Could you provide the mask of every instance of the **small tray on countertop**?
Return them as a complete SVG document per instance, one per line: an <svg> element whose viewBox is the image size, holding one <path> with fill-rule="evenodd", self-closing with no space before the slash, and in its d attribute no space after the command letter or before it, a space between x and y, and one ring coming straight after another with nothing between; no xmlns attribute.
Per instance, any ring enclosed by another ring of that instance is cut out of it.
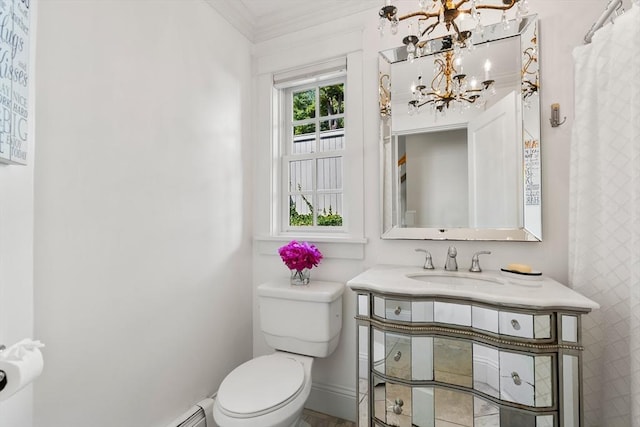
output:
<svg viewBox="0 0 640 427"><path fill-rule="evenodd" d="M500 270L502 275L508 277L516 279L525 280L542 280L542 273L537 271L526 272L522 272L501 268Z"/></svg>

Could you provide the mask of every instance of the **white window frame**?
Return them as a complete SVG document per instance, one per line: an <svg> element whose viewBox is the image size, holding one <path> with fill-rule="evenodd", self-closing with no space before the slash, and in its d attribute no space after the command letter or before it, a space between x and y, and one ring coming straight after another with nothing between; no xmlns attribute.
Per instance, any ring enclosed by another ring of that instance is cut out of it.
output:
<svg viewBox="0 0 640 427"><path fill-rule="evenodd" d="M254 239L258 253L273 255L282 243L293 239L309 241L320 245L326 258L337 257L344 259L364 259L365 234L364 172L364 110L363 97L365 75L363 71L364 55L360 47L362 36L360 30L330 38L311 39L306 45L308 53L323 50L345 55L321 59L315 54L292 56L287 51L261 51L256 60L258 97L252 107L252 112L257 122L253 154L254 162ZM345 112L347 129L345 136L348 141L345 147L343 170L343 212L344 224L342 232L329 232L322 230L315 232L296 230L286 231L282 229L281 178L281 144L280 133L282 116L280 97L283 84L294 79L300 80L319 71L335 69L336 59L340 60L343 70L346 64ZM376 207L370 207L368 212L377 215ZM320 59L312 63L314 57Z"/></svg>
<svg viewBox="0 0 640 427"><path fill-rule="evenodd" d="M343 233L348 227L348 214L345 209L344 172L346 147L348 143L347 136L348 119L346 113L346 104L348 106L346 72L331 72L329 73L320 73L312 78L311 82L306 81L301 84L288 85L280 90L280 99L281 105L280 112L282 116L280 132L280 174L281 178L280 203L280 229L286 233L306 232L317 233ZM289 204L291 195L306 194L311 196L311 204L316 208L312 218L317 221L319 206L319 195L339 193L341 198L341 208L339 212L342 218L342 226L324 226L320 225L304 226L290 226ZM340 179L343 185L339 188L324 190L318 189L318 174L317 167L319 159L339 157L341 161ZM343 84L345 109L343 113L320 117L320 87ZM343 139L343 145L341 149L328 151L320 151L319 146L322 135L321 123L327 120L344 118ZM299 192L295 190L290 190L290 161L312 160L311 182L311 189ZM315 97L316 113L314 118L302 120L293 120L293 94L306 91L310 89L315 89ZM311 153L296 154L291 152L294 142L293 127L306 124L315 124L315 132L314 147Z"/></svg>

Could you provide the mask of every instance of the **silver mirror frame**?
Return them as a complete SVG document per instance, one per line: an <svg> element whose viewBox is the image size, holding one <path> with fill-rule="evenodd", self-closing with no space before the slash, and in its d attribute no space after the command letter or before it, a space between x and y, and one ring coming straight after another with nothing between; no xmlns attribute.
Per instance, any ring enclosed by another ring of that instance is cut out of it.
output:
<svg viewBox="0 0 640 427"><path fill-rule="evenodd" d="M393 221L396 202L395 197L392 161L393 157L393 136L391 130L392 111L388 110L391 79L391 68L392 64L407 60L407 49L404 46L379 52L380 109L381 107L380 132L380 178L382 231L380 236L384 239L432 240L525 241L542 241L542 208L540 142L540 130L539 69L537 60L528 70L522 70L522 100L528 104L527 113L523 107L522 117L523 133L522 143L523 189L522 206L523 228L436 228L400 227ZM537 15L528 15L518 25L514 20L506 31L501 23L486 27L482 35L473 34L472 40L475 45L512 37L519 37L523 57L522 64L526 62L527 49L534 48L539 58L538 27ZM430 41L432 54L449 49L450 43L443 42L443 38ZM535 86L531 84L533 78Z"/></svg>

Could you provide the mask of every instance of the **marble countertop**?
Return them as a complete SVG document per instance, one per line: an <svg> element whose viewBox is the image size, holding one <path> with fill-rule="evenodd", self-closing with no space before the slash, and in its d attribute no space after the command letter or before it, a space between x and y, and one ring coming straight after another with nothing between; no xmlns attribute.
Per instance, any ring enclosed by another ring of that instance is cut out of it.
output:
<svg viewBox="0 0 640 427"><path fill-rule="evenodd" d="M523 277L499 271L484 270L478 274L465 271L425 270L419 267L403 266L379 265L365 271L347 282L348 287L355 290L364 290L392 294L412 296L453 297L498 304L504 304L536 308L565 308L588 312L599 308L599 304L589 299L568 287L546 276Z"/></svg>

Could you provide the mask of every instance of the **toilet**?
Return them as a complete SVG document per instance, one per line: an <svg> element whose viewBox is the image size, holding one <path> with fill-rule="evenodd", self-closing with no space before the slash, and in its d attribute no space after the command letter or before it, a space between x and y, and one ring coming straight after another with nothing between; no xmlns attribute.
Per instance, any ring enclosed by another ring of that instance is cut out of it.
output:
<svg viewBox="0 0 640 427"><path fill-rule="evenodd" d="M315 281L305 286L291 286L288 281L271 281L258 286L257 291L261 330L268 345L275 350L273 354L257 357L235 368L222 382L217 393L213 411L215 422L221 427L297 427L311 389L312 379L311 375L314 358L330 356L338 345L342 324L342 297L345 284L333 282Z"/></svg>

